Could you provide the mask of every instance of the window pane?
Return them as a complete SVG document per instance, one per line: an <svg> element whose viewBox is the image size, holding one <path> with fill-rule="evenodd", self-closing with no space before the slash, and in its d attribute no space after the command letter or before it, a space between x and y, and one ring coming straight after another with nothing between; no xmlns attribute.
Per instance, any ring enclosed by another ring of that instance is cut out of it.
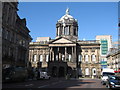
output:
<svg viewBox="0 0 120 90"><path fill-rule="evenodd" d="M95 55L92 55L92 61L96 61Z"/></svg>
<svg viewBox="0 0 120 90"><path fill-rule="evenodd" d="M56 60L58 60L58 55L56 55Z"/></svg>
<svg viewBox="0 0 120 90"><path fill-rule="evenodd" d="M96 69L94 67L92 70L92 74L95 75L96 75Z"/></svg>
<svg viewBox="0 0 120 90"><path fill-rule="evenodd" d="M64 55L62 55L62 60L64 60Z"/></svg>
<svg viewBox="0 0 120 90"><path fill-rule="evenodd" d="M85 61L88 61L88 55L85 55Z"/></svg>
<svg viewBox="0 0 120 90"><path fill-rule="evenodd" d="M79 62L82 61L82 55L79 55L78 58Z"/></svg>
<svg viewBox="0 0 120 90"><path fill-rule="evenodd" d="M71 55L69 53L69 61L71 61Z"/></svg>
<svg viewBox="0 0 120 90"><path fill-rule="evenodd" d="M85 71L85 75L89 75L89 68L86 68Z"/></svg>
<svg viewBox="0 0 120 90"><path fill-rule="evenodd" d="M50 56L46 55L46 62L48 62L48 57Z"/></svg>
<svg viewBox="0 0 120 90"><path fill-rule="evenodd" d="M43 58L41 54L40 56L40 62L44 61L43 60Z"/></svg>
<svg viewBox="0 0 120 90"><path fill-rule="evenodd" d="M36 62L36 55L34 55L34 62Z"/></svg>

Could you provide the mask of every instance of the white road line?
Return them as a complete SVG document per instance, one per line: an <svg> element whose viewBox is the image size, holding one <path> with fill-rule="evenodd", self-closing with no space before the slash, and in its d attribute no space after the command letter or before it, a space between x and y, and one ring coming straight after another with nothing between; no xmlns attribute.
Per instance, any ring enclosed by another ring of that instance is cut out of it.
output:
<svg viewBox="0 0 120 90"><path fill-rule="evenodd" d="M29 85L24 85L27 86L33 86L33 84L27 84Z"/></svg>
<svg viewBox="0 0 120 90"><path fill-rule="evenodd" d="M44 85L39 87L37 88L41 88L49 86L50 85Z"/></svg>

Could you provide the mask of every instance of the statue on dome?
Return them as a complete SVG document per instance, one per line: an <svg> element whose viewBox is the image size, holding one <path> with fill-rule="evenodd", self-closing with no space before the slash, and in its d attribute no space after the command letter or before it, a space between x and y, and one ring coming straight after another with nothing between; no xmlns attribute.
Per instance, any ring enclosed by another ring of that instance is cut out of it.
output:
<svg viewBox="0 0 120 90"><path fill-rule="evenodd" d="M69 8L66 9L66 14L69 14Z"/></svg>

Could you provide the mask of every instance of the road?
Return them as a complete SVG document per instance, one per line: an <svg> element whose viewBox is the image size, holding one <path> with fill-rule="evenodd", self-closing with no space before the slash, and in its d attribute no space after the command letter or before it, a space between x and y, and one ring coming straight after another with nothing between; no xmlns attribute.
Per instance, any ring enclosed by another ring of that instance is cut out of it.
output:
<svg viewBox="0 0 120 90"><path fill-rule="evenodd" d="M31 80L24 82L20 82L14 83L16 82L12 83L5 83L3 84L3 88L32 88L30 89L35 88L107 88L103 85L101 85L101 80L97 79L71 79L67 80L63 78L52 78L49 80L33 80L29 81Z"/></svg>

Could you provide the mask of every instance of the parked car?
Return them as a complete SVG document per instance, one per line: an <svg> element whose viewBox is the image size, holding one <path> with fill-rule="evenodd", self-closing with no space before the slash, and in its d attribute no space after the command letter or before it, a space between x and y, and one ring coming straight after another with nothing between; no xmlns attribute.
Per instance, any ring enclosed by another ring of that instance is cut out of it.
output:
<svg viewBox="0 0 120 90"><path fill-rule="evenodd" d="M50 77L47 72L38 72L39 74L37 79L50 79Z"/></svg>
<svg viewBox="0 0 120 90"><path fill-rule="evenodd" d="M102 70L101 75L102 75L101 80L102 85L105 85L107 81L109 75L115 75L114 70L112 69L106 68Z"/></svg>
<svg viewBox="0 0 120 90"><path fill-rule="evenodd" d="M113 75L115 76L111 75L110 76L109 75L106 83L106 87L109 88L120 88L120 76L117 76Z"/></svg>
<svg viewBox="0 0 120 90"><path fill-rule="evenodd" d="M28 78L28 76L27 69L23 67L8 67L10 68L6 68L1 71L3 71L2 76L3 82L16 81L23 81Z"/></svg>

